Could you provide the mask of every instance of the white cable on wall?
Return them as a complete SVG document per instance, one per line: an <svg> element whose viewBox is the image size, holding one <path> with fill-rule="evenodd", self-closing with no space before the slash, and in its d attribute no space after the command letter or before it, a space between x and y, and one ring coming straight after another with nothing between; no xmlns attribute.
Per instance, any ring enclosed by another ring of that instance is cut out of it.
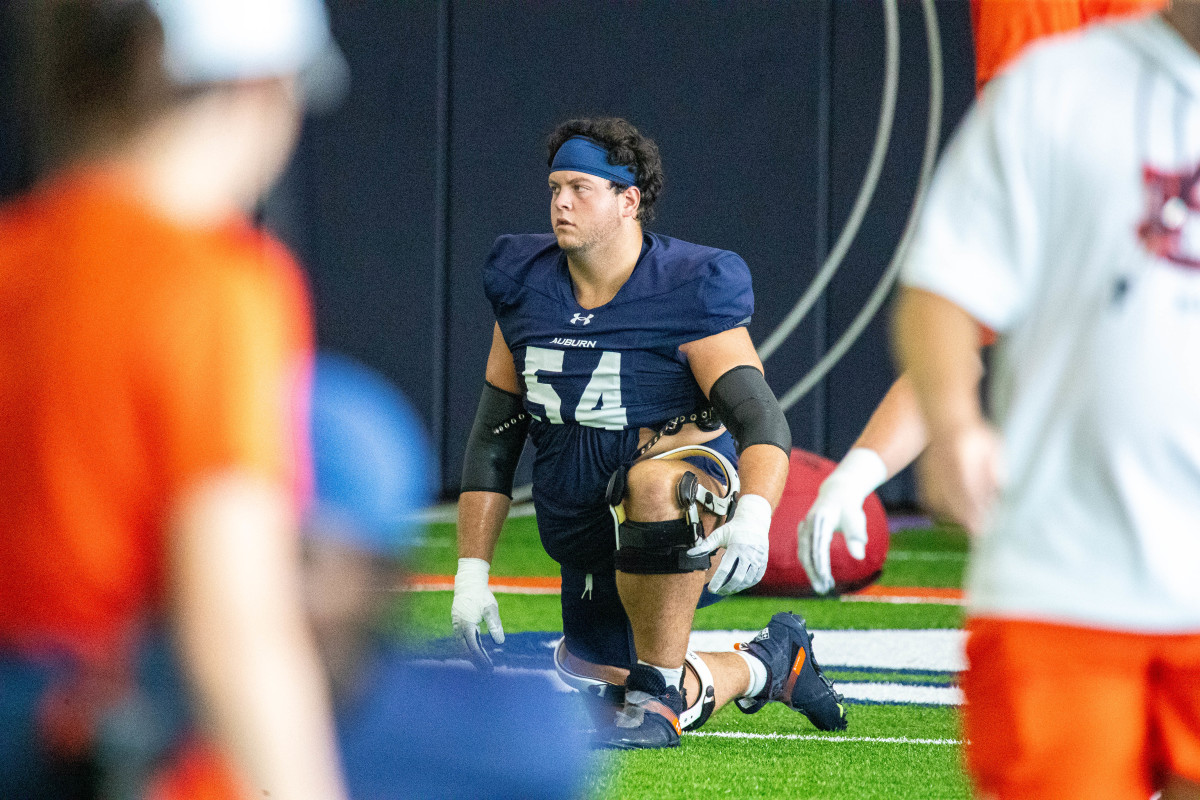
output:
<svg viewBox="0 0 1200 800"><path fill-rule="evenodd" d="M784 411L789 409L807 394L836 364L854 343L879 310L897 280L899 271L916 226L921 202L936 161L938 143L941 135L941 115L943 99L943 73L942 50L936 9L932 0L923 0L923 6L929 55L930 90L927 132L919 181L904 233L886 270L859 314L835 344L807 374L779 399Z"/></svg>
<svg viewBox="0 0 1200 800"><path fill-rule="evenodd" d="M859 229L874 196L886 157L893 127L898 87L900 52L900 33L896 0L884 0L886 49L883 92L875 139L868 167L851 211L834 247L828 255L815 278L785 318L757 349L760 359L765 361L782 345L811 309L837 272Z"/></svg>
<svg viewBox="0 0 1200 800"><path fill-rule="evenodd" d="M759 358L766 360L788 337L803 319L837 272L857 233L876 190L890 142L898 90L900 34L896 0L883 0L885 15L885 36L886 44L884 86L872 155L855 203L834 247L813 282L788 315L758 349ZM844 334L809 373L780 398L785 411L805 396L828 372L854 343L877 312L893 285L913 228L918 204L931 173L940 134L943 82L941 46L933 0L923 0L930 65L930 106L924 158L915 200L905 231L891 263L862 310ZM530 502L532 496L532 484L514 487L512 499L513 505Z"/></svg>

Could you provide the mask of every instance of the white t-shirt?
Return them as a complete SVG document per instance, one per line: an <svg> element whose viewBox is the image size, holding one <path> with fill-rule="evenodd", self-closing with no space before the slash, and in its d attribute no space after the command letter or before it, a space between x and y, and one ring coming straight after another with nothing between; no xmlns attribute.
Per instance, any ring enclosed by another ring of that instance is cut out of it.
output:
<svg viewBox="0 0 1200 800"><path fill-rule="evenodd" d="M1200 631L1200 57L1158 15L1136 21L1097 27L1038 45L987 89L947 149L924 204L916 237L905 264L904 284L946 297L1000 334L991 386L991 409L1001 431L1010 479L986 532L976 542L967 581L971 613L1151 632Z"/></svg>

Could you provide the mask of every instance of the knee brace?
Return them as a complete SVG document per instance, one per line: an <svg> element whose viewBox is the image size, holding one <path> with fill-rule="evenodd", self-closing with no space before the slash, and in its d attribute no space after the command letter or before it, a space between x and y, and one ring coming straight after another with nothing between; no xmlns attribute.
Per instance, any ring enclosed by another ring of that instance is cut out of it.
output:
<svg viewBox="0 0 1200 800"><path fill-rule="evenodd" d="M726 492L719 496L701 485L693 472L684 472L676 486L675 500L684 513L680 519L653 522L627 520L624 506L627 484L628 466L619 468L610 479L607 490L607 501L614 520L616 540L615 563L617 570L633 574L680 574L709 569L712 556L689 556L686 552L704 536L699 511L701 506L718 516L732 517L740 487L736 471L728 459L713 449L701 445L678 447L651 459L676 460L692 457L704 457L716 462L725 477Z"/></svg>

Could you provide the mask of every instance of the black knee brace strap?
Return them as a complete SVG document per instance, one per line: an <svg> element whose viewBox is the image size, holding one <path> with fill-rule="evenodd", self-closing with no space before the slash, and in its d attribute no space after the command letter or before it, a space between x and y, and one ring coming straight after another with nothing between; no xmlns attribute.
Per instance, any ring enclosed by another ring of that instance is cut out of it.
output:
<svg viewBox="0 0 1200 800"><path fill-rule="evenodd" d="M706 457L721 467L727 486L725 494L719 497L702 485L695 474L689 471L682 474L676 486L675 499L678 506L683 509L683 518L654 522L639 522L626 519L623 505L627 487L628 466L620 466L611 477L606 490L606 498L616 526L616 543L615 562L617 570L634 574L680 574L709 569L712 556L688 556L686 552L705 536L700 518L700 506L716 515L728 518L732 515L740 485L733 465L720 453L701 444L676 448L656 456L652 459L680 460L685 458Z"/></svg>
<svg viewBox="0 0 1200 800"><path fill-rule="evenodd" d="M683 574L708 569L711 563L711 555L689 556L686 552L699 541L695 524L688 519L680 518L672 520L655 522L639 522L626 519L618 525L615 565L618 571L634 574Z"/></svg>

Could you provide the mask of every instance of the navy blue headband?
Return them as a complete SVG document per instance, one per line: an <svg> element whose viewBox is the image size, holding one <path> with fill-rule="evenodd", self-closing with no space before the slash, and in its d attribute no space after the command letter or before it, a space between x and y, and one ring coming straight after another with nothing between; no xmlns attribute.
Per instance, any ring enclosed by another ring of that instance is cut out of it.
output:
<svg viewBox="0 0 1200 800"><path fill-rule="evenodd" d="M612 164L608 159L607 150L594 140L583 136L573 136L565 141L555 154L550 170L551 172L563 170L581 172L601 177L622 185L628 186L636 184L636 173L632 167Z"/></svg>

